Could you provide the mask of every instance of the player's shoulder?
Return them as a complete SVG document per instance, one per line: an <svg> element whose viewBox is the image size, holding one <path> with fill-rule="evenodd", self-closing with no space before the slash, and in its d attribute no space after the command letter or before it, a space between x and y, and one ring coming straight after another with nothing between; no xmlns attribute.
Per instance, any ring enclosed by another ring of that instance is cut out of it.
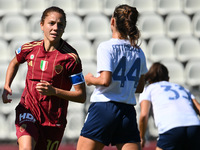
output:
<svg viewBox="0 0 200 150"><path fill-rule="evenodd" d="M107 47L112 46L113 43L112 39L107 40L103 41L99 44L99 47Z"/></svg>
<svg viewBox="0 0 200 150"><path fill-rule="evenodd" d="M63 40L62 39L62 43L59 49L60 52L64 54L72 53L76 53L78 52L74 49L76 48L73 48L70 44Z"/></svg>
<svg viewBox="0 0 200 150"><path fill-rule="evenodd" d="M78 54L76 50L69 44L65 41L63 41L60 51L62 54L66 55L67 60L68 59L72 59L76 62L78 62L76 63L80 62L80 59Z"/></svg>
<svg viewBox="0 0 200 150"><path fill-rule="evenodd" d="M26 43L23 45L22 46L22 50L23 50L31 49L37 46L41 46L43 44L43 40L39 40L41 41L33 41Z"/></svg>
<svg viewBox="0 0 200 150"><path fill-rule="evenodd" d="M110 40L106 40L108 41L102 41L98 46L97 50L97 54L102 53L103 54L108 52L112 50L112 48L113 42Z"/></svg>
<svg viewBox="0 0 200 150"><path fill-rule="evenodd" d="M80 59L78 55L79 54L72 53L68 53L66 58L69 59L70 59L76 62L76 63L80 63Z"/></svg>
<svg viewBox="0 0 200 150"><path fill-rule="evenodd" d="M16 54L18 54L22 52L25 53L32 51L34 47L42 45L41 46L43 45L43 40L39 41L34 41L28 42L19 47L16 51Z"/></svg>
<svg viewBox="0 0 200 150"><path fill-rule="evenodd" d="M167 84L166 83L162 81L157 82L153 83L152 83L147 86L147 88L151 90L154 89L159 89L161 85L162 86Z"/></svg>

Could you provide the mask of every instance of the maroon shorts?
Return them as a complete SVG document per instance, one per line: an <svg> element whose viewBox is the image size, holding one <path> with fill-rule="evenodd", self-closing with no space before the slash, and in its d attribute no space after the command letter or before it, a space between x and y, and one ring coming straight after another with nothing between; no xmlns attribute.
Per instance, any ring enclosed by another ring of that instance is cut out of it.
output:
<svg viewBox="0 0 200 150"><path fill-rule="evenodd" d="M64 132L64 128L53 127L47 126L43 126L38 123L33 116L29 110L25 108L20 104L16 107L16 118L15 123L16 129L16 133L18 140L21 136L25 135L29 135L33 137L36 142L36 145L35 150L47 149L48 150L57 150L59 146L63 136Z"/></svg>

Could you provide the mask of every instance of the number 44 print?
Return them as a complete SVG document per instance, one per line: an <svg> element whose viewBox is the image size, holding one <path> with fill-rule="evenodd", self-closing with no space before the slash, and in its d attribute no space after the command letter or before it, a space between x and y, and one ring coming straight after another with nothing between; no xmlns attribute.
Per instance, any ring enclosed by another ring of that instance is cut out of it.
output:
<svg viewBox="0 0 200 150"><path fill-rule="evenodd" d="M140 58L137 58L131 67L127 74L125 74L126 72L126 58L127 57L123 56L120 61L113 73L113 80L117 80L122 82L121 83L120 87L124 87L125 81L135 81L134 87L136 88L139 81L140 69L140 62L141 64ZM135 76L134 74L135 72Z"/></svg>

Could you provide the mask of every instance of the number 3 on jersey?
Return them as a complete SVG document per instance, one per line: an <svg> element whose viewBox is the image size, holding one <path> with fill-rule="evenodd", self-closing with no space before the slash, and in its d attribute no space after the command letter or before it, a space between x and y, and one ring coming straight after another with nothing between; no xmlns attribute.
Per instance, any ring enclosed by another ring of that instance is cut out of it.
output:
<svg viewBox="0 0 200 150"><path fill-rule="evenodd" d="M113 80L121 81L120 87L124 87L125 81L135 81L134 87L136 88L139 80L140 70L140 58L137 58L131 67L127 74L125 74L126 72L126 58L124 55L119 62L119 63L114 71L112 76L113 78ZM135 76L134 74L135 72Z"/></svg>

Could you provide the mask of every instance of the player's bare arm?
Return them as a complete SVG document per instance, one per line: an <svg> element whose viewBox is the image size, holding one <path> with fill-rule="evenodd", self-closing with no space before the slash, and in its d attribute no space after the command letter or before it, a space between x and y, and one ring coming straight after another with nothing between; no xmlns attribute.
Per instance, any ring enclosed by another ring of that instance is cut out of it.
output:
<svg viewBox="0 0 200 150"><path fill-rule="evenodd" d="M3 92L2 97L3 103L10 103L12 100L8 98L8 95L12 95L12 91L10 87L15 76L18 70L19 66L19 62L18 62L16 57L14 57L10 63L7 70L5 83Z"/></svg>
<svg viewBox="0 0 200 150"><path fill-rule="evenodd" d="M108 71L103 71L101 72L99 77L95 77L90 73L88 73L85 77L85 81L88 86L93 85L99 85L106 86L106 87L110 85L112 78L112 72Z"/></svg>
<svg viewBox="0 0 200 150"><path fill-rule="evenodd" d="M200 115L200 106L199 102L195 99L192 99L193 105L194 103L194 108L198 115Z"/></svg>
<svg viewBox="0 0 200 150"><path fill-rule="evenodd" d="M141 141L141 146L144 147L145 143L145 134L147 126L149 113L150 107L150 102L146 100L145 100L143 101L142 101L140 105L141 107L141 111L139 121L139 126Z"/></svg>
<svg viewBox="0 0 200 150"><path fill-rule="evenodd" d="M75 102L84 103L86 99L86 94L85 83L83 83L75 85L74 86L75 91L69 91L57 88L52 86L49 82L45 81L41 81L41 82L37 84L36 88L40 94L50 96L55 96L68 100Z"/></svg>

